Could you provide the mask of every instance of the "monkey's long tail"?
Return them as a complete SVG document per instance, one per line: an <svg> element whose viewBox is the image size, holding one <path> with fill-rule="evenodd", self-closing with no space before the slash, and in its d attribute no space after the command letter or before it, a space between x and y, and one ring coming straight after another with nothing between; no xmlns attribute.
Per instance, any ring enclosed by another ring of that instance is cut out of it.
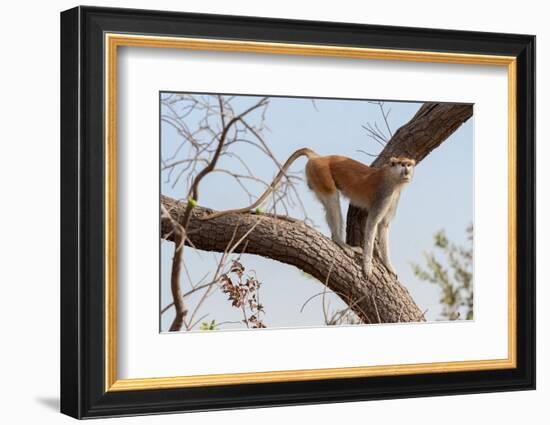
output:
<svg viewBox="0 0 550 425"><path fill-rule="evenodd" d="M320 156L315 152L308 148L301 148L294 152L286 161L275 178L266 190L255 202L248 206L243 208L221 211L210 214L200 218L203 220L207 220L234 213L244 213L249 212L262 204L265 200L273 191L292 163L302 156L306 156L309 159Z"/></svg>

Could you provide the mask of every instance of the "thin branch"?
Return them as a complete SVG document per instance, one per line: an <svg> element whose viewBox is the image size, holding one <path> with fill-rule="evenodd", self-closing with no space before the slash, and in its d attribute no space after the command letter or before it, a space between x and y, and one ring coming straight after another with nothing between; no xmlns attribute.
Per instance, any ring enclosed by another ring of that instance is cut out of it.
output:
<svg viewBox="0 0 550 425"><path fill-rule="evenodd" d="M204 319L209 316L209 313L207 313L199 318L193 323L189 325L188 330L192 330L196 325Z"/></svg>
<svg viewBox="0 0 550 425"><path fill-rule="evenodd" d="M379 155L369 153L363 150L359 149L357 149L356 152L362 153L370 157L376 158Z"/></svg>
<svg viewBox="0 0 550 425"><path fill-rule="evenodd" d="M376 316L377 314L378 323L382 323L378 309L378 307L375 299L374 296L371 295L371 298L375 308Z"/></svg>

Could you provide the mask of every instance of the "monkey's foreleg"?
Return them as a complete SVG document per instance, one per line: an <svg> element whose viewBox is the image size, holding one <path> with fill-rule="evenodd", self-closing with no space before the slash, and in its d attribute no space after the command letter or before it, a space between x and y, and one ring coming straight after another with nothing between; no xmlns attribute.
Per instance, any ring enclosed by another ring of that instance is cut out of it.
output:
<svg viewBox="0 0 550 425"><path fill-rule="evenodd" d="M370 210L366 221L365 230L365 242L363 252L363 270L365 277L370 277L372 270L372 264L375 237L379 231L384 232L384 229L379 229L385 227L382 223L387 214L389 206L390 206L391 198L383 198L378 201L377 207ZM387 238L379 238L380 241L385 240L381 243L386 245L382 251L387 252ZM387 236L387 232L383 235Z"/></svg>
<svg viewBox="0 0 550 425"><path fill-rule="evenodd" d="M368 217L365 229L365 243L363 251L363 270L364 276L368 278L372 272L372 259L373 255L374 243L376 233L376 229L378 225L378 221L374 214L370 213Z"/></svg>
<svg viewBox="0 0 550 425"><path fill-rule="evenodd" d="M392 264L390 259L389 248L389 223L384 220L378 224L378 237L380 252L381 259L384 264L390 273L392 273L397 279L397 274Z"/></svg>

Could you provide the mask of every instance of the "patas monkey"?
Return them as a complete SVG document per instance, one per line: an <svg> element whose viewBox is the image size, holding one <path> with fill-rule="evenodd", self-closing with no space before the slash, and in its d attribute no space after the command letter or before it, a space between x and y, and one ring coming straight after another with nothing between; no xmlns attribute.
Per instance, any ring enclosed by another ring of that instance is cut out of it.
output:
<svg viewBox="0 0 550 425"><path fill-rule="evenodd" d="M402 157L392 157L388 165L381 167L371 167L349 158L335 155L327 156L320 156L310 149L304 148L296 151L289 157L269 187L256 202L245 208L214 213L203 219L209 219L232 213L247 212L259 206L274 189L290 165L301 156L306 156L308 160L305 169L308 187L314 192L325 208L326 220L331 231L332 240L345 249L351 248L343 241L343 222L339 196L340 192L348 198L351 204L367 211L368 215L365 230L365 241L363 251L363 270L366 277L370 276L372 269L372 260L375 236L378 238L382 262L392 274L397 275L389 257L389 226L395 214L401 191L406 183L411 181L416 160Z"/></svg>

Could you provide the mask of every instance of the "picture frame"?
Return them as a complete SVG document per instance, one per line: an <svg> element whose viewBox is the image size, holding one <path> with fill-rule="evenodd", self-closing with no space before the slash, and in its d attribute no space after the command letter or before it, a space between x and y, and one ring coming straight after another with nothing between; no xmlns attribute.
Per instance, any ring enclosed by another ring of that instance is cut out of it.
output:
<svg viewBox="0 0 550 425"><path fill-rule="evenodd" d="M76 418L83 418L367 400L535 389L535 37L529 35L476 32L244 17L81 6L61 12L61 412ZM411 63L481 65L502 67L507 71L508 195L507 217L508 233L507 293L507 357L502 359L466 360L374 366L277 370L240 373L201 374L185 376L145 376L133 379L120 379L116 371L121 359L117 357L117 341L121 339L116 315L121 296L117 291L117 202L117 120L121 115L117 101L117 51L129 45L154 49L182 49L309 57L352 58L364 60L393 61L404 67Z"/></svg>

